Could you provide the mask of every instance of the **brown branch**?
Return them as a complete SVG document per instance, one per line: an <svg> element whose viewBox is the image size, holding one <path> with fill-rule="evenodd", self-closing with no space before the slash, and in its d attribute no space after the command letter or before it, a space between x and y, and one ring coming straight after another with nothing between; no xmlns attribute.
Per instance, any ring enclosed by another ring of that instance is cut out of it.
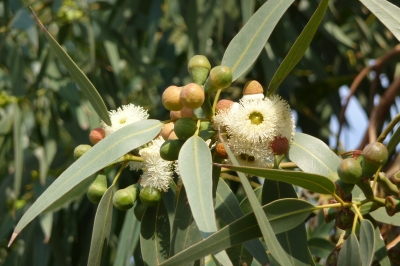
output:
<svg viewBox="0 0 400 266"><path fill-rule="evenodd" d="M380 73L380 70L385 62L392 58L395 55L400 54L400 44L397 45L390 51L386 54L376 60L374 65L369 66L363 69L356 77L350 87L350 92L346 99L344 104L342 107L339 117L339 128L336 141L336 151L338 148L339 140L345 118L345 113L351 98L354 95L362 81L367 75L370 71L375 70ZM371 86L371 93L370 98L373 99L373 95L375 94L377 86L379 79L379 74L377 74ZM365 141L363 139L362 143Z"/></svg>

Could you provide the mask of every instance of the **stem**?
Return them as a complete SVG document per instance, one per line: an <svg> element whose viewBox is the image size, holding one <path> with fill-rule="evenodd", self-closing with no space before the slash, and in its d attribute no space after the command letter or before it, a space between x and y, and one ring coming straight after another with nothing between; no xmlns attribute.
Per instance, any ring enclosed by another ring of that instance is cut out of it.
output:
<svg viewBox="0 0 400 266"><path fill-rule="evenodd" d="M291 162L283 162L285 163L280 163L280 168L298 168L298 167L295 163Z"/></svg>
<svg viewBox="0 0 400 266"><path fill-rule="evenodd" d="M212 114L214 115L216 111L216 106L220 96L222 90L220 88L217 92L215 97L214 100L212 108Z"/></svg>
<svg viewBox="0 0 400 266"><path fill-rule="evenodd" d="M377 140L377 142L381 142L382 143L383 141L387 136L394 128L396 125L396 124L400 122L400 114L397 114L384 130L380 135Z"/></svg>
<svg viewBox="0 0 400 266"><path fill-rule="evenodd" d="M214 113L210 101L210 93L205 93L205 99L203 105L201 107L204 113L205 117L210 118L212 117Z"/></svg>
<svg viewBox="0 0 400 266"><path fill-rule="evenodd" d="M359 207L355 204L352 204L352 206L358 217L359 217L360 221L364 219L358 208Z"/></svg>
<svg viewBox="0 0 400 266"><path fill-rule="evenodd" d="M375 174L375 175L372 186L372 191L375 191L376 184L379 176L380 171L382 167L382 164L377 170Z"/></svg>
<svg viewBox="0 0 400 266"><path fill-rule="evenodd" d="M345 205L345 203L339 196L334 193L333 196L336 200L337 201L343 206Z"/></svg>
<svg viewBox="0 0 400 266"><path fill-rule="evenodd" d="M113 186L115 185L119 178L121 173L122 173L123 169L125 168L128 163L129 162L124 162L124 163L121 167L114 179L112 185Z"/></svg>

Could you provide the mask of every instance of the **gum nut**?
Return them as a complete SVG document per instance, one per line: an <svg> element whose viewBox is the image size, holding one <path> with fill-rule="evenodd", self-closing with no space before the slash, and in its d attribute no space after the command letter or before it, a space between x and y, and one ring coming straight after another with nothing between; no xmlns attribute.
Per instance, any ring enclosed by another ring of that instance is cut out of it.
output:
<svg viewBox="0 0 400 266"><path fill-rule="evenodd" d="M222 159L227 159L228 157L228 155L223 144L222 143L218 143L215 148L216 153L218 157L220 157Z"/></svg>
<svg viewBox="0 0 400 266"><path fill-rule="evenodd" d="M98 204L103 196L107 189L107 179L106 175L102 174L98 174L92 183L89 187L87 192L87 196L89 200L93 203Z"/></svg>
<svg viewBox="0 0 400 266"><path fill-rule="evenodd" d="M188 70L194 83L201 85L203 85L207 79L209 73L211 68L211 66L208 60L205 56L201 55L196 55L190 59L189 62L188 66Z"/></svg>
<svg viewBox="0 0 400 266"><path fill-rule="evenodd" d="M243 90L243 95L261 94L263 94L263 88L259 82L255 80L251 80L246 83Z"/></svg>
<svg viewBox="0 0 400 266"><path fill-rule="evenodd" d="M177 111L181 110L183 106L180 100L180 96L182 89L181 87L174 86L170 86L163 92L162 97L162 102L164 106L167 110L173 111Z"/></svg>
<svg viewBox="0 0 400 266"><path fill-rule="evenodd" d="M175 132L176 131L172 131L168 137L167 141L168 140L174 140L178 139L178 137Z"/></svg>
<svg viewBox="0 0 400 266"><path fill-rule="evenodd" d="M339 178L345 183L350 184L354 184L358 182L361 179L362 175L362 170L361 166L357 160L353 158L348 158L343 160L339 163L337 170L337 171Z"/></svg>
<svg viewBox="0 0 400 266"><path fill-rule="evenodd" d="M363 160L365 160L377 165L382 165L386 163L388 158L388 151L386 147L386 146L379 142L375 142L368 144L363 150L362 155L363 153Z"/></svg>
<svg viewBox="0 0 400 266"><path fill-rule="evenodd" d="M172 122L170 122L166 124L165 123L161 130L161 133L160 133L163 139L166 140L168 139L168 137L174 129L174 123Z"/></svg>
<svg viewBox="0 0 400 266"><path fill-rule="evenodd" d="M154 206L158 204L160 202L161 198L161 193L158 189L151 187L146 187L142 188L139 195L141 202L148 206Z"/></svg>
<svg viewBox="0 0 400 266"><path fill-rule="evenodd" d="M75 148L74 153L74 159L77 160L79 158L89 150L90 150L92 146L91 146L87 144L83 144L79 145Z"/></svg>
<svg viewBox="0 0 400 266"><path fill-rule="evenodd" d="M123 189L116 191L113 197L113 203L116 208L120 210L125 211L133 207L133 206L137 199L137 197L139 190L139 186L138 184L134 184L132 185L127 187Z"/></svg>
<svg viewBox="0 0 400 266"><path fill-rule="evenodd" d="M190 118L180 118L175 122L174 131L174 132L179 139L184 140L185 140L193 136L197 129L197 123L193 120Z"/></svg>
<svg viewBox="0 0 400 266"><path fill-rule="evenodd" d="M94 145L103 139L104 139L105 135L105 133L104 129L99 127L100 128L96 128L91 131L89 136L90 140L90 142Z"/></svg>
<svg viewBox="0 0 400 266"><path fill-rule="evenodd" d="M180 150L182 146L184 143L184 141L177 139L173 140L168 140L163 143L160 148L160 157L165 160L168 161L174 161L178 159Z"/></svg>
<svg viewBox="0 0 400 266"><path fill-rule="evenodd" d="M282 137L278 136L280 137L275 137L273 141L271 142L270 147L275 155L281 155L286 154L289 149L289 142L287 138L286 137Z"/></svg>
<svg viewBox="0 0 400 266"><path fill-rule="evenodd" d="M225 66L217 66L213 68L212 68L210 72L209 76L205 84L204 85L204 90L205 92L209 92L217 90L226 88L230 86L232 82L232 72L230 68Z"/></svg>
<svg viewBox="0 0 400 266"><path fill-rule="evenodd" d="M189 83L183 88L180 94L180 100L183 105L184 106L190 109L195 109L201 107L204 101L205 97L203 89L197 84L193 83Z"/></svg>
<svg viewBox="0 0 400 266"><path fill-rule="evenodd" d="M216 105L216 112L230 108L234 103L233 101L225 99L221 99L223 100L218 101Z"/></svg>
<svg viewBox="0 0 400 266"><path fill-rule="evenodd" d="M170 111L170 118L174 120L181 118L188 117L190 118L193 117L194 113L194 110L192 109L186 108L188 107L184 107L179 111Z"/></svg>

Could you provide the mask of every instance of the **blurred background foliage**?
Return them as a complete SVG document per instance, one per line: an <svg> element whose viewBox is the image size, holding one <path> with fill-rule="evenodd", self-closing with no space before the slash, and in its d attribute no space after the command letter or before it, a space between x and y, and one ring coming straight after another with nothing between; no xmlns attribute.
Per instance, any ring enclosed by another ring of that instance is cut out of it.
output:
<svg viewBox="0 0 400 266"><path fill-rule="evenodd" d="M195 53L207 56L213 66L219 65L226 47L255 10L263 4L265 0L149 0L145 1L129 0L64 0L0 0L0 265L86 265L89 250L91 233L96 207L83 196L72 204L67 204L58 212L43 215L28 226L11 247L6 247L14 226L23 213L48 185L73 162L73 149L80 144L89 144L89 131L99 125L100 120L64 67L50 50L47 41L34 21L29 5L43 23L97 88L109 109L115 109L124 104L131 103L141 105L149 110L152 118L167 120L170 114L161 106L160 95L170 84L181 85L191 82L187 70L187 62ZM393 103L400 86L390 86L399 77L398 58L395 46L398 42L393 36L358 0L332 0L322 23L304 57L279 88L278 93L288 101L297 114L297 127L302 131L328 142L330 121L333 116L340 117L342 103L339 93L339 86L351 85L356 76L374 60L390 53L380 66L361 81L354 92L367 117L372 113L374 95L384 95L390 88L393 98L386 105L397 109ZM279 22L259 58L251 69L222 94L223 98L238 100L241 96L241 89L248 79L256 79L266 88L274 73L318 5L318 0L296 0ZM111 266L115 260L118 239L125 213L115 211L111 240L106 259ZM125 171L121 182L130 185L137 174ZM377 128L378 134L385 120L390 120L390 111L385 111ZM380 82L383 73L386 82ZM398 6L400 1L390 1Z"/></svg>

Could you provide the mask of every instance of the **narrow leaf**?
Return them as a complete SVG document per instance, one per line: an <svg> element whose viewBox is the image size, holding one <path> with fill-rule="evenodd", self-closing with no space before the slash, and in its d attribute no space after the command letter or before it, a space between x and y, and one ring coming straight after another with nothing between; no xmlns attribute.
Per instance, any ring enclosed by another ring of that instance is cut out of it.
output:
<svg viewBox="0 0 400 266"><path fill-rule="evenodd" d="M219 166L249 174L256 176L265 178L271 180L281 181L285 182L308 189L315 192L323 194L334 194L335 190L335 186L333 182L329 179L325 177L320 175L307 173L298 171L291 171L281 170L250 167L227 165L221 165Z"/></svg>
<svg viewBox="0 0 400 266"><path fill-rule="evenodd" d="M346 265L357 266L361 266L361 259L359 243L355 234L351 234L345 241L339 253L337 265Z"/></svg>
<svg viewBox="0 0 400 266"><path fill-rule="evenodd" d="M49 187L34 203L23 216L15 228L10 244L24 227L38 215L84 180L96 172L132 150L152 140L159 132L163 124L156 120L146 120L128 125L122 128L108 136L93 147L81 157L57 178Z"/></svg>
<svg viewBox="0 0 400 266"><path fill-rule="evenodd" d="M145 265L158 265L167 259L169 255L170 251L170 226L168 217L168 213L166 209L163 201L160 201L158 205L154 207L148 207L145 212L141 222L140 239L141 249L143 260Z"/></svg>
<svg viewBox="0 0 400 266"><path fill-rule="evenodd" d="M94 222L89 255L88 262L88 266L94 266L101 265L103 250L107 247L110 235L112 220L113 205L112 200L114 187L110 186L105 193L102 198L98 206Z"/></svg>
<svg viewBox="0 0 400 266"><path fill-rule="evenodd" d="M275 73L269 85L267 92L268 96L273 94L285 78L301 59L308 48L315 33L323 18L329 2L329 0L322 0L319 5L315 12L312 16L303 30L291 48L289 52L282 62L278 69Z"/></svg>
<svg viewBox="0 0 400 266"><path fill-rule="evenodd" d="M399 28L400 20L400 8L397 6L385 0L359 0L383 23L387 27L396 38L400 41L400 26Z"/></svg>
<svg viewBox="0 0 400 266"><path fill-rule="evenodd" d="M318 139L309 135L301 133L296 133L290 147L289 152L289 156L290 160L296 164L299 168L306 172L327 176L332 172L336 172L340 161L338 157L325 143Z"/></svg>
<svg viewBox="0 0 400 266"><path fill-rule="evenodd" d="M20 193L23 167L23 153L22 130L22 120L21 111L17 103L15 103L13 112L14 116L13 131L14 155L14 189L15 197L18 198Z"/></svg>
<svg viewBox="0 0 400 266"><path fill-rule="evenodd" d="M121 266L130 265L130 262L134 249L139 241L140 229L140 222L135 217L133 209L127 211L125 216L123 225L121 231L119 235L117 250L113 266Z"/></svg>
<svg viewBox="0 0 400 266"><path fill-rule="evenodd" d="M391 216L388 215L384 207L382 207L370 213L369 213L376 221L391 225L396 226L400 226L400 213L396 213L395 215Z"/></svg>
<svg viewBox="0 0 400 266"><path fill-rule="evenodd" d="M52 36L47 30L37 17L31 8L37 22L43 31L51 47L56 54L67 69L72 77L82 90L85 95L92 105L94 109L99 116L107 125L111 126L111 121L107 109L103 100L98 92L94 86L87 77Z"/></svg>
<svg viewBox="0 0 400 266"><path fill-rule="evenodd" d="M254 213L250 213L226 226L207 238L198 243L193 245L181 252L170 258L160 265L181 265L186 262L194 261L207 255L236 245L255 238L261 237L262 235L256 219ZM294 199L281 199L273 202L263 207L263 211L267 216L274 233L278 234L291 229L297 226L304 221L315 208L311 203L302 200Z"/></svg>
<svg viewBox="0 0 400 266"><path fill-rule="evenodd" d="M370 266L373 260L374 256L375 237L374 236L374 228L372 224L369 220L365 219L363 219L360 224L360 248L362 265L365 266Z"/></svg>
<svg viewBox="0 0 400 266"><path fill-rule="evenodd" d="M374 231L375 239L374 254L376 258L381 266L389 266L392 264L391 263L388 257L387 252L386 245L384 241L381 237L380 229L379 227L375 227Z"/></svg>
<svg viewBox="0 0 400 266"><path fill-rule="evenodd" d="M391 137L387 145L388 154L391 154L399 143L400 143L400 127L397 127L397 128Z"/></svg>
<svg viewBox="0 0 400 266"><path fill-rule="evenodd" d="M313 237L308 240L308 246L313 256L317 256L321 258L327 258L328 256L332 251L335 247L335 244L328 240L324 238L318 237Z"/></svg>
<svg viewBox="0 0 400 266"><path fill-rule="evenodd" d="M293 0L269 0L255 12L239 32L232 40L228 46L223 57L221 65L226 66L231 68L233 76L232 80L234 81L244 73L255 61L259 55L273 30L284 13L293 2Z"/></svg>
<svg viewBox="0 0 400 266"><path fill-rule="evenodd" d="M264 213L260 204L248 180L244 174L238 171L238 175L254 212L256 218L265 242L269 251L271 255L279 264L284 265L292 265L288 258L278 241L265 213ZM235 157L229 148L226 144L226 142L220 134L220 137L225 149L227 152L230 159L234 165L239 165Z"/></svg>

